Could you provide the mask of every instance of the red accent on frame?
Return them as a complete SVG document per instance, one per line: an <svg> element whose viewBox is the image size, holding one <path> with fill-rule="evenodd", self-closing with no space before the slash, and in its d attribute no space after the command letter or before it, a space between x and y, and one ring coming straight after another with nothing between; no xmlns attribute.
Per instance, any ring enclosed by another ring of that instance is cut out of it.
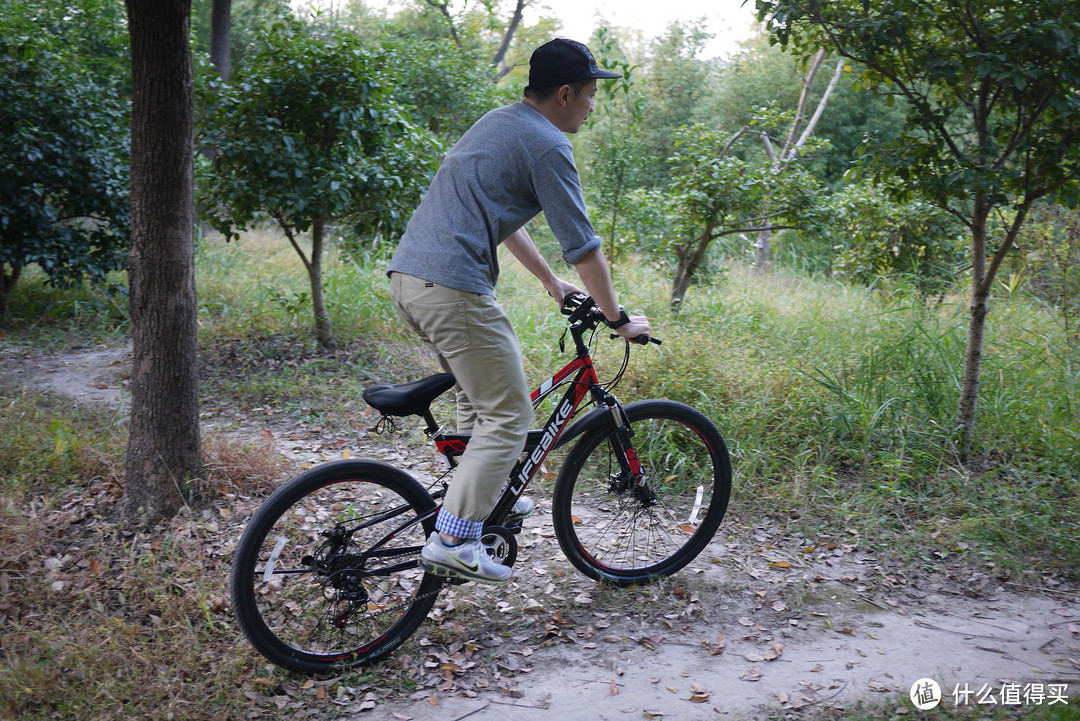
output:
<svg viewBox="0 0 1080 721"><path fill-rule="evenodd" d="M544 386L548 386L549 390L552 389L574 373L584 368L588 368L592 373L592 377L585 376L581 379L587 382L595 382L596 379L595 372L592 368L592 363L591 358L576 358L555 374L548 382L535 389L531 394L531 399L534 403L540 398L541 390Z"/></svg>
<svg viewBox="0 0 1080 721"><path fill-rule="evenodd" d="M436 445L438 452L444 455L450 453L459 454L464 453L466 446L464 442L454 439L456 440L437 440Z"/></svg>

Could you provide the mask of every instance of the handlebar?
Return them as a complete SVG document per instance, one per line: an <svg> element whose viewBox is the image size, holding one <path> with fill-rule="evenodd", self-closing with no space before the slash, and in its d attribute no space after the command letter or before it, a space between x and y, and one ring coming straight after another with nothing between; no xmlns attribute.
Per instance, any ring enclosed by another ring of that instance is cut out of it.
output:
<svg viewBox="0 0 1080 721"><path fill-rule="evenodd" d="M603 313L590 296L575 293L567 296L563 299L562 313L569 316L568 323L571 327L584 326L591 330L596 328L602 323L606 323L606 319ZM660 346L661 341L646 334L642 334L632 339L626 340L642 345L647 345L651 342ZM612 339L623 337L617 334L611 334Z"/></svg>

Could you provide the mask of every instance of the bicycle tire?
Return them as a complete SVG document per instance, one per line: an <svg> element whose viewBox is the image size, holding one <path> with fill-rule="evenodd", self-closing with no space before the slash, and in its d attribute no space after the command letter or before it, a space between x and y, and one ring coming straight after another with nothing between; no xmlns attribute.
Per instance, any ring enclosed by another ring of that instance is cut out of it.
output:
<svg viewBox="0 0 1080 721"><path fill-rule="evenodd" d="M434 530L434 500L417 481L396 468L375 461L345 460L317 465L292 479L270 496L250 519L234 553L231 582L234 612L242 631L258 652L277 665L300 673L318 673L371 664L385 657L414 633L433 606L443 581L423 572L415 563L428 534Z"/></svg>
<svg viewBox="0 0 1080 721"><path fill-rule="evenodd" d="M718 530L731 495L731 468L728 450L718 430L702 413L685 404L663 400L648 400L625 405L624 410L632 432L631 442L640 462L645 486L635 486L615 461L614 438L617 431L609 414L603 414L586 430L568 454L556 481L553 496L553 524L561 549L575 567L591 578L618 586L641 584L677 572L702 552Z"/></svg>

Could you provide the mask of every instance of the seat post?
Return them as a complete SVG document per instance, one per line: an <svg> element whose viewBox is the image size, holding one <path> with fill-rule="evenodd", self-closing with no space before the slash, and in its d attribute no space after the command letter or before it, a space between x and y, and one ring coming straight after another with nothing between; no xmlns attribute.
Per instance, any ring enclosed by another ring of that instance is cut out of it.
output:
<svg viewBox="0 0 1080 721"><path fill-rule="evenodd" d="M440 432L440 429L429 407L429 408L425 409L422 416L426 423L426 426L424 430L425 434L429 437L433 437Z"/></svg>

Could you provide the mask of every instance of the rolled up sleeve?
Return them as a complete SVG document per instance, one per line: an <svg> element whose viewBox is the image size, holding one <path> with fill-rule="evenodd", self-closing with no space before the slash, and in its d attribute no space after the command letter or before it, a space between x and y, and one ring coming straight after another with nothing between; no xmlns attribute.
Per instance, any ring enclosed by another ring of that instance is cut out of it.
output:
<svg viewBox="0 0 1080 721"><path fill-rule="evenodd" d="M551 149L533 168L534 190L549 226L560 244L563 259L573 266L584 256L602 247L602 240L595 232L588 217L578 173L569 146Z"/></svg>

